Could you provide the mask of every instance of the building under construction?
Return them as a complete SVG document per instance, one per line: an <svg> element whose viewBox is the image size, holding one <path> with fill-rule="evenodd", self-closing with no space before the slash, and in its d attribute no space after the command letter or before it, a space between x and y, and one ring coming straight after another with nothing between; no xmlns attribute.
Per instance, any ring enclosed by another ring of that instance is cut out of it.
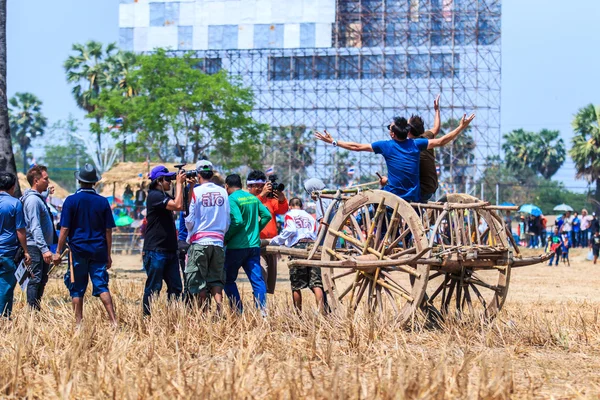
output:
<svg viewBox="0 0 600 400"><path fill-rule="evenodd" d="M442 121L460 117L467 112L478 113L470 132L475 142L475 160L462 170L463 175L476 176L475 166L483 164L487 156L499 154L500 141L501 55L501 0L182 0L178 1L120 0L120 44L123 49L144 52L161 47L183 52L196 51L207 73L222 69L239 76L254 90L256 101L255 116L271 126L305 126L309 129L326 129L336 137L346 140L369 142L388 138L385 127L395 115L422 114L428 126L433 123L433 100L438 93L442 94ZM326 177L330 175L333 155L337 150L319 143L316 150L314 174ZM356 175L370 175L382 168L382 158L371 154L355 153ZM451 182L447 167L441 170Z"/></svg>

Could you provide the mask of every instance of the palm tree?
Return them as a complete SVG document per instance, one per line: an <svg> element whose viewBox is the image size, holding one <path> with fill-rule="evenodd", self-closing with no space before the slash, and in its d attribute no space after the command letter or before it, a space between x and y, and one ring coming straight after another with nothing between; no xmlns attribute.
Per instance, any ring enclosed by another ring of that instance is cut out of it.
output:
<svg viewBox="0 0 600 400"><path fill-rule="evenodd" d="M600 206L600 106L596 106L590 104L585 107L580 109L573 120L572 124L575 134L572 140L572 147L569 153L575 164L577 172L577 178L585 178L587 181L596 185L595 193L596 207Z"/></svg>
<svg viewBox="0 0 600 400"><path fill-rule="evenodd" d="M505 159L508 168L517 173L523 182L527 177L538 173L546 179L550 179L564 163L566 156L566 152L563 139L559 138L560 131L543 129L539 133L516 129L503 136L505 141L502 147L505 153Z"/></svg>
<svg viewBox="0 0 600 400"><path fill-rule="evenodd" d="M47 124L47 120L43 115L41 111L42 102L34 95L30 93L16 93L10 100L9 119L9 123L12 139L20 146L23 157L23 173L26 173L28 165L27 162L27 150L31 145L32 139L43 135Z"/></svg>
<svg viewBox="0 0 600 400"><path fill-rule="evenodd" d="M534 170L542 175L546 179L550 179L562 166L566 158L566 151L563 139L559 137L561 133L557 130L551 130L543 129L536 135L536 139L532 146L536 151L535 161L533 166Z"/></svg>
<svg viewBox="0 0 600 400"><path fill-rule="evenodd" d="M68 57L64 64L68 82L74 84L72 92L78 106L89 114L93 113L97 108L95 101L103 89L113 86L114 76L111 72L112 70L107 60L112 59L116 54L118 49L116 43L110 43L104 49L102 43L94 41L90 41L85 44L75 44L71 47L75 54ZM101 159L102 145L102 141L100 125L101 117L98 115L94 116L97 126L92 130L96 132L97 150L98 159Z"/></svg>
<svg viewBox="0 0 600 400"><path fill-rule="evenodd" d="M16 174L16 166L13 152L10 132L9 128L8 107L6 92L6 65L7 59L6 36L7 0L0 0L0 171L6 171ZM17 179L17 185L15 195L20 197L20 190Z"/></svg>
<svg viewBox="0 0 600 400"><path fill-rule="evenodd" d="M111 86L120 90L128 97L132 97L137 95L138 91L132 80L132 73L136 63L136 56L134 53L130 52L119 51L116 55L112 56L107 60L108 76L111 82Z"/></svg>

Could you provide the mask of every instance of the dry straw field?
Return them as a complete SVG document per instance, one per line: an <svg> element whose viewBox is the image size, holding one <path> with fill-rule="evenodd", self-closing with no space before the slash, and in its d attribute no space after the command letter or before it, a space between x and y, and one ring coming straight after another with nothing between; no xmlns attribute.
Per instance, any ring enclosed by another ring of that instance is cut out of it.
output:
<svg viewBox="0 0 600 400"><path fill-rule="evenodd" d="M400 329L384 318L357 313L353 319L317 316L311 309L312 297L305 296L305 312L300 317L293 313L284 273L271 303L269 318L263 319L249 307L242 317L231 315L224 319L189 311L179 305L168 306L162 297L151 320L142 319L140 302L143 284L138 257L121 257L117 259L111 286L115 298L120 327L116 329L109 327L99 300L91 299L86 304L83 326L78 330L74 325L68 295L60 279L51 279L41 314L32 314L25 310L22 295L18 292L13 322L0 322L0 396L4 398L77 399L91 398L140 399L167 398L285 398L443 399L460 398L598 398L600 394L600 268L584 260L584 252L573 251L571 267L550 268L542 265L514 270L507 304L497 320L489 324L481 321L447 321L440 329L427 329L417 324L412 330ZM249 286L242 283L244 300L251 299Z"/></svg>

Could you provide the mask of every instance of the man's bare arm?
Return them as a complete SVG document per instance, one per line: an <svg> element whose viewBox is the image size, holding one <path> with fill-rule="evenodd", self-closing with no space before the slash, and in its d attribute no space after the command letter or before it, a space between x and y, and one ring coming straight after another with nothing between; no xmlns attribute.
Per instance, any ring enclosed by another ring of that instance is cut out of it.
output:
<svg viewBox="0 0 600 400"><path fill-rule="evenodd" d="M63 227L61 227L59 238L55 255L53 256L53 260L55 264L60 264L62 251L66 243L66 239L67 239L69 231L69 228Z"/></svg>
<svg viewBox="0 0 600 400"><path fill-rule="evenodd" d="M362 144L353 142L341 141L335 141L331 135L325 130L321 133L315 130L315 138L324 142L330 144L336 143L337 147L352 151L361 152L359 151L369 152L373 152L372 146L369 144Z"/></svg>
<svg viewBox="0 0 600 400"><path fill-rule="evenodd" d="M184 184L186 180L185 172L181 170L178 174L176 178L176 192L175 199L168 202L165 209L172 211L183 211L184 207L183 196L183 190Z"/></svg>
<svg viewBox="0 0 600 400"><path fill-rule="evenodd" d="M106 229L107 250L108 255L107 268L108 269L110 269L112 265L112 259L111 255L112 251L112 228L108 228L110 229Z"/></svg>
<svg viewBox="0 0 600 400"><path fill-rule="evenodd" d="M434 125L432 129L430 130L433 134L434 138L439 134L441 127L441 118L440 107L439 103L441 94L440 96L439 94L434 101L434 111L435 109Z"/></svg>
<svg viewBox="0 0 600 400"><path fill-rule="evenodd" d="M466 114L464 114L458 127L454 130L448 134L438 139L430 139L428 145L428 149L432 149L437 147L441 147L449 143L453 140L463 131L468 127L471 121L475 118L475 114L473 114L467 118Z"/></svg>

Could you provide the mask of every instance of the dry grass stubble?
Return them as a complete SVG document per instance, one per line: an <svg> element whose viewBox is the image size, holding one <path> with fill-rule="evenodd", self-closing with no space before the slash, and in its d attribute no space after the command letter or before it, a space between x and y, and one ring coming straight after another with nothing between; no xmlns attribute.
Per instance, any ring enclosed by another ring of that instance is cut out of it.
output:
<svg viewBox="0 0 600 400"><path fill-rule="evenodd" d="M139 279L113 279L111 286L116 303L120 326L116 331L110 328L99 300L87 298L82 329L75 329L68 295L61 281L53 280L49 285L41 313L33 314L26 311L22 300L16 304L13 322L0 322L0 389L3 397L60 398L114 398L125 399L158 398L434 398L594 398L600 395L600 330L598 302L564 302L540 301L525 303L512 298L498 320L489 324L479 321L449 321L439 330L428 330L417 324L413 330L398 329L388 320L359 312L353 317L321 317L307 310L301 317L293 313L286 284L280 284L277 293L271 298L269 317L264 319L248 306L243 316L230 315L224 319L187 310L179 304L167 306L164 297L158 301L151 319L142 319L140 301L143 284ZM243 284L243 298L248 302L251 298L249 287ZM305 304L313 305L313 299L306 295Z"/></svg>

